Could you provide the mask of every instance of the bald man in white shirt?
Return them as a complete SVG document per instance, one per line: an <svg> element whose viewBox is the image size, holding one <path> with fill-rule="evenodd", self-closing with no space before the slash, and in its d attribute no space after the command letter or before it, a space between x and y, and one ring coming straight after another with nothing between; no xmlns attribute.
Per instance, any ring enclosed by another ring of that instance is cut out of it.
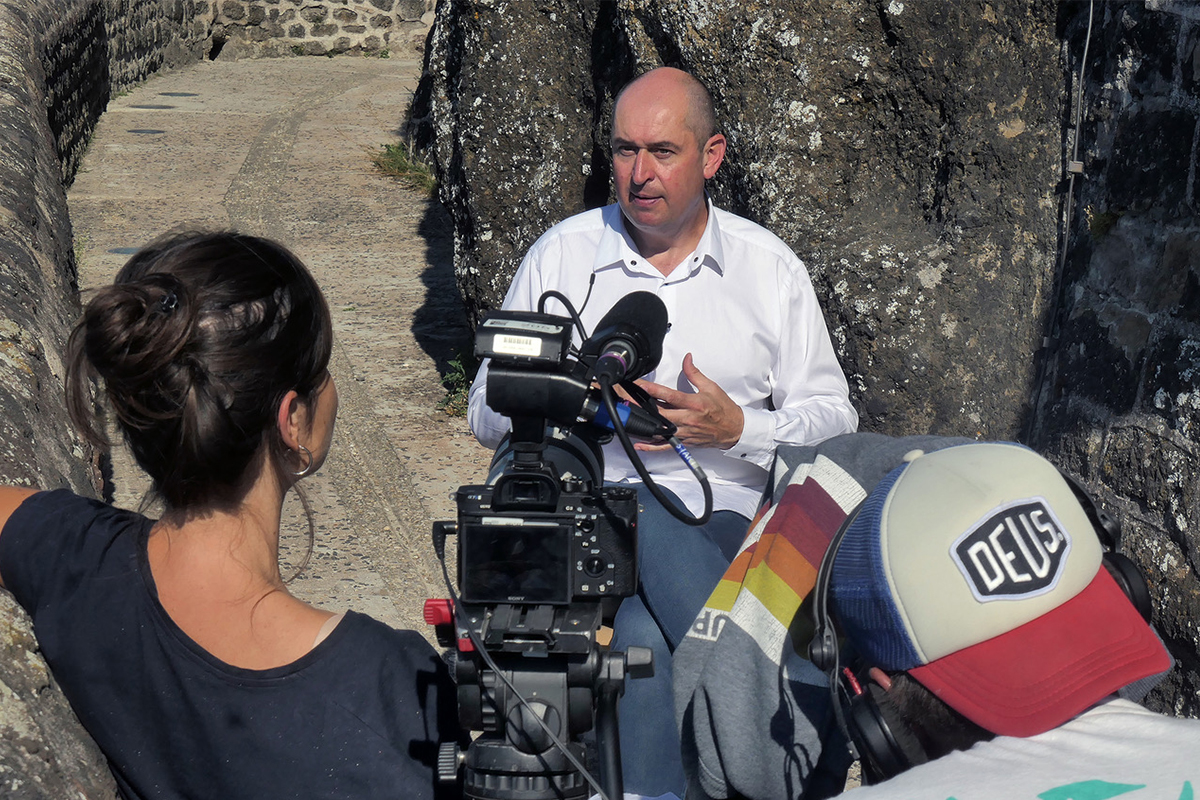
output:
<svg viewBox="0 0 1200 800"><path fill-rule="evenodd" d="M640 645L654 648L656 678L628 682L625 701L620 730L626 790L651 797L670 792L682 796L684 783L670 685L670 656L737 551L756 509L777 444L810 445L856 429L858 419L805 266L783 241L754 223L713 206L704 189L723 161L727 141L716 129L712 98L696 78L678 69L658 68L634 80L617 96L612 125L612 161L617 203L574 216L549 229L527 253L505 298L504 309L533 310L544 292L554 289L572 300L589 332L619 299L634 291L654 292L666 305L670 322L659 366L640 381L710 478L714 500L712 520L702 527L689 526L672 517L642 487L635 469L618 442L605 446L605 482L639 487L639 551L641 582L638 596L625 600L616 618L614 647ZM703 510L702 490L690 471L667 445L643 442L636 444L655 483L697 515ZM470 391L469 422L480 442L494 448L509 429L509 419L486 407L486 361ZM546 311L566 311L550 300Z"/></svg>

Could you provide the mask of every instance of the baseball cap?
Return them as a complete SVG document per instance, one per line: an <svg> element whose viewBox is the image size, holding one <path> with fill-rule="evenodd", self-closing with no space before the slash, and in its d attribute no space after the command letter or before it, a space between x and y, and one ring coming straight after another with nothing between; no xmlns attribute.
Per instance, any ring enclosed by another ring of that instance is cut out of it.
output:
<svg viewBox="0 0 1200 800"><path fill-rule="evenodd" d="M1086 512L1056 467L1026 447L1009 443L971 443L909 456L872 491L846 532L832 565L830 600L845 634L867 661L886 670L905 670L955 710L988 730L1002 735L1029 736L1054 728L1126 685L1170 668L1171 660L1160 640L1102 565L1103 550Z"/></svg>

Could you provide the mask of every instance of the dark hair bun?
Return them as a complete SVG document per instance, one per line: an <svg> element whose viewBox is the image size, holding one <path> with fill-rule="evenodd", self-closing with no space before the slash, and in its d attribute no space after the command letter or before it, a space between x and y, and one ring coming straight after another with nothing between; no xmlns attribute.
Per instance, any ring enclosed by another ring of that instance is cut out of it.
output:
<svg viewBox="0 0 1200 800"><path fill-rule="evenodd" d="M188 341L195 319L187 289L173 276L157 273L135 282L113 285L99 290L88 304L83 321L87 357L110 391L124 397L133 398L154 394L162 375L180 355ZM179 403L152 411L154 415L178 413Z"/></svg>
<svg viewBox="0 0 1200 800"><path fill-rule="evenodd" d="M331 351L331 326L324 298L304 266L286 248L268 240L232 233L192 233L159 240L135 254L118 275L114 284L98 291L87 306L69 344L68 399L72 417L91 441L104 444L87 396L88 377L99 377L131 451L170 508L238 501L249 467L265 444L279 446L274 414L285 393L293 389L307 399L319 388Z"/></svg>

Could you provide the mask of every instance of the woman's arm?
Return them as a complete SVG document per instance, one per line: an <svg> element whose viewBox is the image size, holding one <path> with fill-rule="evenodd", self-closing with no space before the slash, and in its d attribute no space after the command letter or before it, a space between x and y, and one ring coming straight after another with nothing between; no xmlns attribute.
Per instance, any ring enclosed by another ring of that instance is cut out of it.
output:
<svg viewBox="0 0 1200 800"><path fill-rule="evenodd" d="M39 490L35 489L4 486L0 486L0 532L1 534L10 516L25 499ZM4 587L3 576L0 576L0 587Z"/></svg>

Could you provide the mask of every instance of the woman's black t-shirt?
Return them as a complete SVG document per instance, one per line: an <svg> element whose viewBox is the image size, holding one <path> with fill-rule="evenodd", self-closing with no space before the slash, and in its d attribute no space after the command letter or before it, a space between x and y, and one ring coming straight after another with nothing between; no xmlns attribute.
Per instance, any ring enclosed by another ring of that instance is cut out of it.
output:
<svg viewBox="0 0 1200 800"><path fill-rule="evenodd" d="M32 495L13 514L0 536L0 573L19 603L30 613L42 652L78 717L106 755L125 798L434 798L434 768L439 740L458 741L454 690L446 669L430 645L414 631L398 631L366 616L349 611L328 638L295 663L267 670L238 669L213 657L182 632L160 606L145 554L151 519L61 490Z"/></svg>

